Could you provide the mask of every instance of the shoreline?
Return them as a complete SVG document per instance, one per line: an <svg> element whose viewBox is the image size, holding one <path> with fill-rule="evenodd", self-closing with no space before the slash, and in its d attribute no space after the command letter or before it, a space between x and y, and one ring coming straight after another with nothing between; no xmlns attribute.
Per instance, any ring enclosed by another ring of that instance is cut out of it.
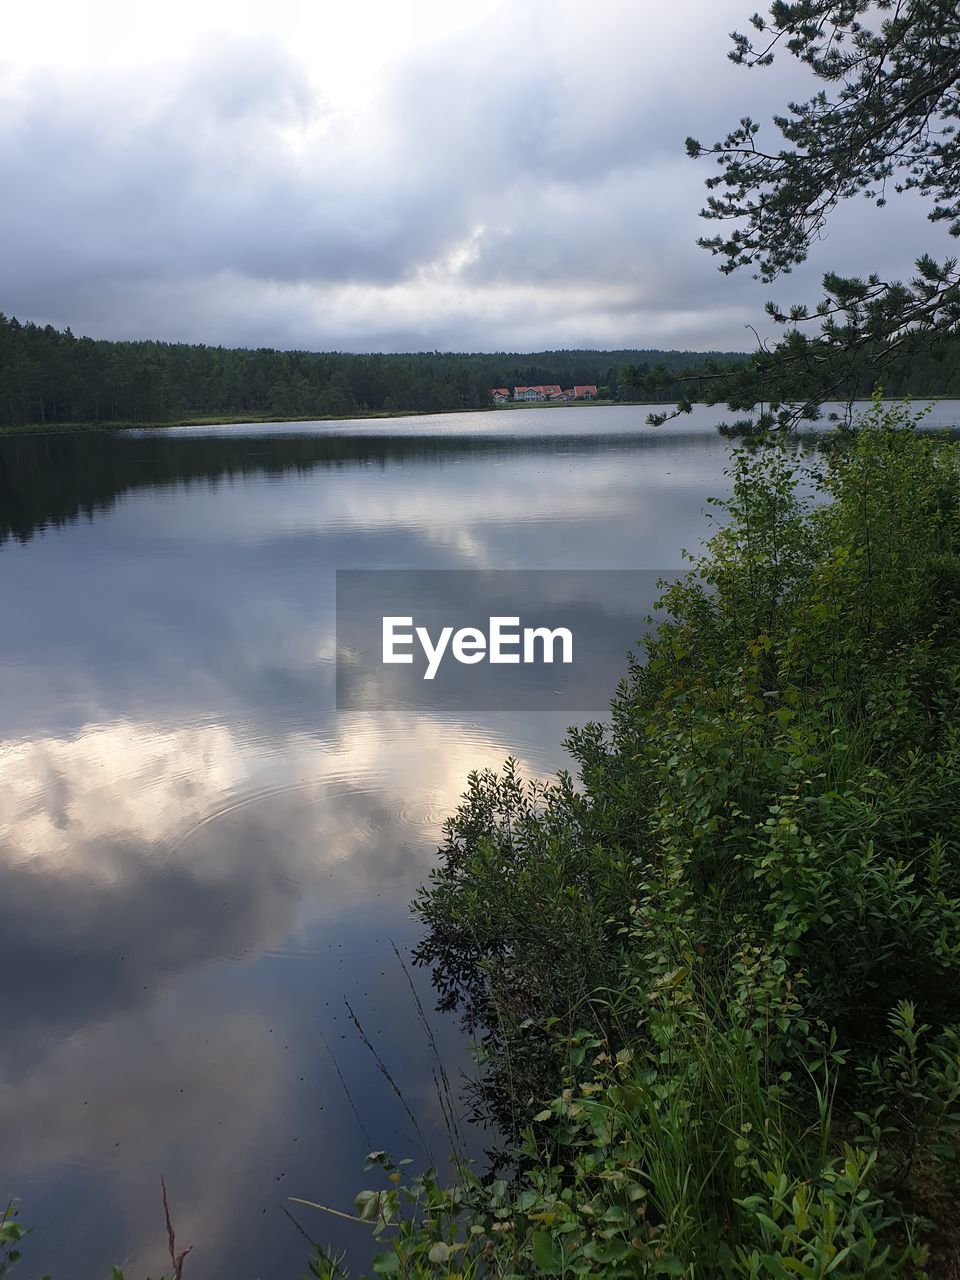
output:
<svg viewBox="0 0 960 1280"><path fill-rule="evenodd" d="M444 416L461 413L484 413L503 410L513 411L527 409L547 411L559 408L664 407L673 402L645 400L580 400L559 404L548 402L516 402L474 409L407 410L376 411L368 410L346 415L302 415L291 417L263 414L189 416L165 421L105 421L89 422L33 423L14 426L0 425L0 438L20 435L67 434L90 432L161 431L170 428L341 422ZM912 398L911 403L936 403L956 398L941 396L919 396ZM869 404L871 400L867 397L850 403Z"/></svg>
<svg viewBox="0 0 960 1280"><path fill-rule="evenodd" d="M289 417L269 414L199 415L160 421L113 421L46 423L33 423L14 426L0 424L0 436L23 434L50 434L95 431L163 430L167 428L292 423L341 422L392 419L429 416L445 416L462 413L483 413L507 409L548 409L590 406L595 407L642 407L659 403L655 401L635 401L583 400L559 405L548 403L516 403L467 409L397 410L365 410L350 414L314 414Z"/></svg>

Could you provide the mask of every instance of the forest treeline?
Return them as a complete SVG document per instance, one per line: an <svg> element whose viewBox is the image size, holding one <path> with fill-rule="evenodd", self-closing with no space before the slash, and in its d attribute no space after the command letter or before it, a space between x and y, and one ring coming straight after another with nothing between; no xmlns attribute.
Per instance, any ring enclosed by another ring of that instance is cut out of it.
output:
<svg viewBox="0 0 960 1280"><path fill-rule="evenodd" d="M0 314L0 427L74 423L160 423L192 418L229 416L275 418L480 409L491 405L490 388L523 384L597 384L602 399L631 400L638 394L624 372L629 366L634 376L701 368L707 359L723 365L743 358L736 353L635 350L566 350L529 353L459 353L359 354L232 348L150 341L107 341L74 336L71 331L21 322ZM960 396L960 341L953 341L883 371L884 389L889 396ZM691 386L667 382L659 386L659 398L666 403L691 392ZM843 388L843 395L869 396L875 375L864 376L863 382Z"/></svg>
<svg viewBox="0 0 960 1280"><path fill-rule="evenodd" d="M545 383L597 385L608 398L620 399L620 373L625 364L683 370L704 359L702 353L620 350L610 351L570 350L520 354L461 354L436 351L410 354L352 354L229 348L149 341L119 342L93 339L0 316L0 425L11 427L38 423L123 422L143 423L230 415L286 418L404 411L429 412L489 407L491 387Z"/></svg>

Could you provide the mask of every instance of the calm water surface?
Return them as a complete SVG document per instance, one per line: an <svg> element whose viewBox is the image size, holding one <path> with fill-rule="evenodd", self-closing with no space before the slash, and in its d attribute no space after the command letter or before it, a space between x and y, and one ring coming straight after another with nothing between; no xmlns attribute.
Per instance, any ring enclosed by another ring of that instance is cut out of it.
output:
<svg viewBox="0 0 960 1280"><path fill-rule="evenodd" d="M374 422L0 439L0 966L5 978L0 1044L0 1196L20 1195L31 1236L22 1275L89 1280L121 1262L133 1280L165 1265L158 1178L166 1175L180 1244L194 1244L186 1273L200 1277L300 1276L307 1246L278 1208L293 1194L349 1210L370 1144L424 1161L419 1139L346 1014L347 999L401 1087L437 1160L448 1150L426 1038L417 1026L414 999L391 944L406 952L418 935L406 906L433 864L442 821L456 803L469 770L515 755L531 775L562 767L563 715L416 713L401 707L347 714L334 711L335 568L674 568L708 531L706 497L725 493L727 448L705 410L671 427L645 428L643 410L623 407L508 411ZM300 1210L316 1238L368 1256L365 1230ZM433 1017L440 1050L453 1074L469 1066L462 1035L451 1018ZM937 405L933 421L956 421L955 406ZM414 978L431 1008L426 974ZM473 1132L478 1153L491 1136Z"/></svg>

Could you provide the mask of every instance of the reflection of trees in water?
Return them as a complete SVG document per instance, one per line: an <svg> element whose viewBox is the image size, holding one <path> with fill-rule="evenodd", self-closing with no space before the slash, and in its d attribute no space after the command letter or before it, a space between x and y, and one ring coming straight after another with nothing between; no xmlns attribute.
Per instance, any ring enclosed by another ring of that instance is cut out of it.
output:
<svg viewBox="0 0 960 1280"><path fill-rule="evenodd" d="M429 969L437 1000L437 1009L446 1016L459 1017L460 1025L473 1041L475 1065L471 1077L463 1082L461 1094L467 1109L467 1118L512 1143L529 1117L528 1101L550 1097L560 1064L556 1059L556 1038L534 1023L519 1030L519 1024L540 1012L529 998L529 976L514 970L512 987L510 958L503 949L495 954L478 946L468 931L434 926L412 951L414 965ZM487 1153L496 1165L500 1159L498 1151L491 1149ZM490 960L496 959L497 977L492 980Z"/></svg>
<svg viewBox="0 0 960 1280"><path fill-rule="evenodd" d="M314 470L379 466L405 461L436 463L458 456L514 456L556 451L559 444L583 454L655 447L668 437L605 435L497 439L489 437L363 436L280 435L245 436L131 436L108 432L0 437L0 543L12 537L24 542L46 527L57 527L110 509L123 494L136 489L212 484L238 477L306 473ZM685 445L704 443L686 435Z"/></svg>

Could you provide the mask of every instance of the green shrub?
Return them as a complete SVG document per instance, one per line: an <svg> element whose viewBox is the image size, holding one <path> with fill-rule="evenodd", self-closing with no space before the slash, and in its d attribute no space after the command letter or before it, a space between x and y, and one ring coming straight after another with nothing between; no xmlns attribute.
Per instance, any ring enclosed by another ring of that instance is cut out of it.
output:
<svg viewBox="0 0 960 1280"><path fill-rule="evenodd" d="M513 1181L487 1183L466 1169L446 1191L433 1175L391 1188L391 1218L373 1217L393 1245L377 1266L407 1275L892 1276L949 1274L956 1200L960 999L960 500L960 453L953 442L918 435L908 413L876 405L856 433L838 435L823 455L781 447L736 453L724 523L686 577L665 589L666 620L648 638L646 661L632 663L605 724L571 731L568 742L581 776L535 785L521 781L515 765L471 776L466 798L448 826L439 866L414 906L430 931L418 957L432 967L446 1007L459 1006L481 1042L481 1099L514 1141Z"/></svg>

